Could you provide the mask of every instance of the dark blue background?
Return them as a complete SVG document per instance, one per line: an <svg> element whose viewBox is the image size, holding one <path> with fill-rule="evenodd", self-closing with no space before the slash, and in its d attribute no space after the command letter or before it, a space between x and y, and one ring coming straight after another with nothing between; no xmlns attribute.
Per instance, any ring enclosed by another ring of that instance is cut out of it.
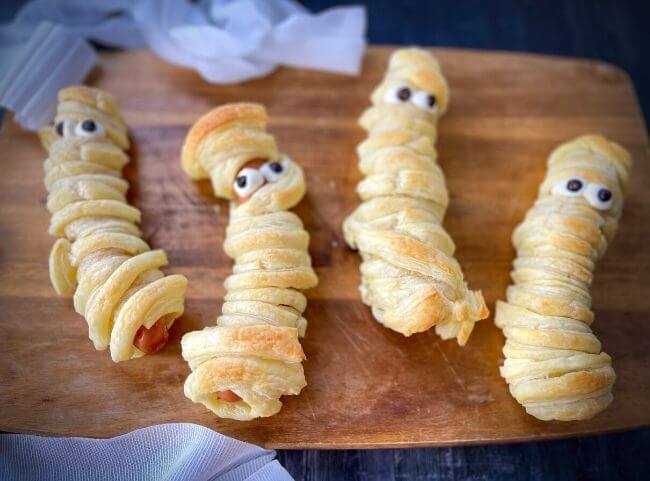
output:
<svg viewBox="0 0 650 481"><path fill-rule="evenodd" d="M348 1L309 0L301 2L314 11L348 3L363 3L368 7L369 19L368 37L371 43L411 44L520 51L592 58L610 62L626 70L634 81L646 119L650 112L650 1L495 0L451 1ZM297 480L409 481L414 480L645 480L650 480L650 429L572 440L513 445L454 448L359 451L279 451L278 458ZM21 0L0 0L0 22L10 20Z"/></svg>
<svg viewBox="0 0 650 481"><path fill-rule="evenodd" d="M366 5L368 12L368 36L370 43L446 46L453 47L530 52L597 59L612 63L626 70L634 81L646 119L650 113L650 1L582 0L418 0L393 1L387 0L359 1L303 0L303 4L315 11L332 6L353 3Z"/></svg>

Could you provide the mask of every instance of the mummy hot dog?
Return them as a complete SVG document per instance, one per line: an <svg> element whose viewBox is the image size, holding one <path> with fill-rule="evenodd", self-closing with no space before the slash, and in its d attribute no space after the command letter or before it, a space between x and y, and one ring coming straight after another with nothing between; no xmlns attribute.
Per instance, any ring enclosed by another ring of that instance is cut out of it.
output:
<svg viewBox="0 0 650 481"><path fill-rule="evenodd" d="M600 136L588 135L559 146L549 157L546 177L540 188L538 199L512 235L517 254L512 273L513 284L507 290L507 302L497 302L495 322L504 332L506 343L503 351L506 358L500 373L508 383L512 394L528 413L542 420L575 420L588 419L607 407L612 400L612 388L615 378L610 357L601 350L601 345L589 327L594 318L589 290L596 260L603 255L617 230L631 163L630 156L622 147Z"/></svg>
<svg viewBox="0 0 650 481"><path fill-rule="evenodd" d="M363 202L345 221L343 228L348 246L359 250L363 261L361 265L362 284L360 288L363 302L371 307L374 317L384 325L407 336L436 326L436 332L445 339L456 338L460 346L465 344L476 321L488 317L488 311L481 292L468 290L460 267L453 256L455 245L441 224L449 201L444 176L436 161L437 155L434 145L437 135L436 124L448 105L448 87L436 60L426 50L404 49L395 52L391 57L386 75L371 97L372 106L363 113L359 123L368 133L368 138L358 146L359 168L366 178L358 184L357 191Z"/></svg>
<svg viewBox="0 0 650 481"><path fill-rule="evenodd" d="M48 191L47 208L52 214L49 234L59 237L50 254L50 277L57 294L74 294L74 307L87 321L90 337L98 351L109 348L113 362L123 361L158 351L167 343L168 330L184 309L185 277L178 275L165 276L159 269L168 262L163 250L151 250L143 240L136 224L140 221L140 211L126 203L127 182L121 176L121 169L129 160L125 152L129 144L126 127L119 114L116 99L104 91L85 87L71 87L61 91L54 125L40 130L39 135L49 155L44 164L46 187Z"/></svg>
<svg viewBox="0 0 650 481"><path fill-rule="evenodd" d="M309 237L297 215L288 211L302 199L305 191L304 175L298 165L278 152L274 138L266 132L267 115L262 105L241 103L224 105L210 112L196 122L188 134L182 152L182 167L191 178L210 178L216 196L232 200L224 250L234 261L233 274L227 277L225 302L216 326L186 334L182 340L182 353L192 371L185 383L185 395L193 401L201 403L221 417L245 420L273 415L281 409L281 395L297 395L306 384L301 362L305 357L298 338L305 334L306 321L302 315L307 303L301 291L315 286L317 282L307 250Z"/></svg>

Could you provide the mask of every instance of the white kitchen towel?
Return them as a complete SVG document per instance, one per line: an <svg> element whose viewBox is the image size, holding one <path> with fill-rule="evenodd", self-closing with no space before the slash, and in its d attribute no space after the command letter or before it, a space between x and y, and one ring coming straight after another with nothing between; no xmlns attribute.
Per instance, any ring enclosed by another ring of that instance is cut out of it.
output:
<svg viewBox="0 0 650 481"><path fill-rule="evenodd" d="M24 45L19 45L13 50L5 49L6 61L0 62L0 105L15 112L15 120L24 127L35 130L53 119L57 102L56 95L59 90L70 85L81 83L98 59L93 48L79 36L66 31L63 27L47 22L40 22Z"/></svg>
<svg viewBox="0 0 650 481"><path fill-rule="evenodd" d="M235 83L267 75L280 65L319 70L350 75L358 75L365 46L366 12L363 6L335 7L314 15L294 0L33 0L24 6L11 23L0 26L0 105L14 111L20 124L32 130L39 128L56 104L56 93L65 81L68 85L81 82L97 59L86 40L91 40L107 46L128 49L149 47L162 58L172 63L194 69L209 83ZM27 103L24 99L34 97L38 93L38 102Z"/></svg>
<svg viewBox="0 0 650 481"><path fill-rule="evenodd" d="M55 438L15 434L0 434L0 481L96 481L105 480L136 481L292 481L293 479L275 458L275 452L224 436L202 426L186 423L156 425L141 429L111 439L69 438Z"/></svg>

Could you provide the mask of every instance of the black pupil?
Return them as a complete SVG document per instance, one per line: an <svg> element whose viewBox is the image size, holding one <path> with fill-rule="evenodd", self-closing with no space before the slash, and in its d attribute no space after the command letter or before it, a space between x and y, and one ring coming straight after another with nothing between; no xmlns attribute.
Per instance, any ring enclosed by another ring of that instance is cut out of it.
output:
<svg viewBox="0 0 650 481"><path fill-rule="evenodd" d="M407 87L403 87L398 90L397 94L398 98L402 101L406 101L410 99L411 93L410 89Z"/></svg>
<svg viewBox="0 0 650 481"><path fill-rule="evenodd" d="M94 132L96 129L96 125L94 121L92 120L86 120L82 122L82 129L87 132Z"/></svg>
<svg viewBox="0 0 650 481"><path fill-rule="evenodd" d="M245 187L247 183L247 179L246 176L242 175L243 176L238 176L236 180L238 187L243 188Z"/></svg>
<svg viewBox="0 0 650 481"><path fill-rule="evenodd" d="M435 96L431 95L428 95L427 100L428 105L432 108L433 107L436 105L436 100Z"/></svg>
<svg viewBox="0 0 650 481"><path fill-rule="evenodd" d="M277 173L281 173L283 170L283 168L281 164L277 162L271 162L269 165L269 167L273 172Z"/></svg>
<svg viewBox="0 0 650 481"><path fill-rule="evenodd" d="M56 131L58 135L62 137L63 135L63 122L59 122L56 126Z"/></svg>
<svg viewBox="0 0 650 481"><path fill-rule="evenodd" d="M582 182L580 180L576 179L572 179L568 181L567 185L567 189L570 191L575 192L580 190L583 186Z"/></svg>
<svg viewBox="0 0 650 481"><path fill-rule="evenodd" d="M608 189L603 189L605 188L598 190L598 197L601 201L606 202L610 200L612 196L611 191Z"/></svg>

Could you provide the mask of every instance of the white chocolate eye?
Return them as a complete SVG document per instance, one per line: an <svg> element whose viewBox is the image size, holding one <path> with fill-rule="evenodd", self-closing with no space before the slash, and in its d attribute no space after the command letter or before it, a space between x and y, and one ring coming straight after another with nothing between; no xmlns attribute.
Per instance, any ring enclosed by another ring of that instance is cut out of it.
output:
<svg viewBox="0 0 650 481"><path fill-rule="evenodd" d="M278 180L285 175L288 169L288 159L284 159L280 161L270 161L264 164L260 169L260 170L264 177L268 182L274 182Z"/></svg>
<svg viewBox="0 0 650 481"><path fill-rule="evenodd" d="M74 130L74 135L81 137L99 137L104 135L105 131L104 127L100 123L92 119L89 119L78 122Z"/></svg>
<svg viewBox="0 0 650 481"><path fill-rule="evenodd" d="M571 177L556 183L552 190L552 193L557 195L572 196L580 196L588 184L586 181L578 177Z"/></svg>
<svg viewBox="0 0 650 481"><path fill-rule="evenodd" d="M412 97L412 101L415 105L421 109L433 112L437 109L437 101L435 96L423 91L417 91Z"/></svg>
<svg viewBox="0 0 650 481"><path fill-rule="evenodd" d="M399 85L388 88L384 96L384 101L387 103L392 103L394 104L404 102L408 102L411 98L413 93L410 87L403 85Z"/></svg>
<svg viewBox="0 0 650 481"><path fill-rule="evenodd" d="M585 190L583 195L589 203L590 205L599 210L608 210L611 206L613 202L613 195L610 189L606 186L599 184L589 184Z"/></svg>
<svg viewBox="0 0 650 481"><path fill-rule="evenodd" d="M58 135L63 138L68 138L74 135L74 131L75 123L70 120L65 120L56 124L55 129Z"/></svg>
<svg viewBox="0 0 650 481"><path fill-rule="evenodd" d="M247 197L251 195L265 183L264 177L259 170L251 168L244 168L238 173L233 185L234 190L238 197L243 198Z"/></svg>

